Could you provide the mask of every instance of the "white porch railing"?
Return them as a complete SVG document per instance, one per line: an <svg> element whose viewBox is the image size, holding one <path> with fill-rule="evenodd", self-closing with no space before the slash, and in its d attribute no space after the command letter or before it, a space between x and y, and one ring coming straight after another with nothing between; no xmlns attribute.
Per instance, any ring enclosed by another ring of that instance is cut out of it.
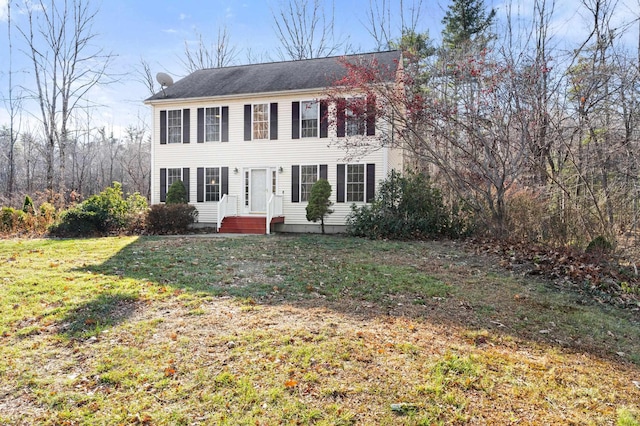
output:
<svg viewBox="0 0 640 426"><path fill-rule="evenodd" d="M217 219L217 227L218 231L221 228L223 219L229 216L237 216L237 196L233 196L225 194L219 202L218 204Z"/></svg>
<svg viewBox="0 0 640 426"><path fill-rule="evenodd" d="M273 217L280 216L283 214L283 195L277 195L272 193L269 198L267 204L266 227L266 234L270 234L270 227Z"/></svg>

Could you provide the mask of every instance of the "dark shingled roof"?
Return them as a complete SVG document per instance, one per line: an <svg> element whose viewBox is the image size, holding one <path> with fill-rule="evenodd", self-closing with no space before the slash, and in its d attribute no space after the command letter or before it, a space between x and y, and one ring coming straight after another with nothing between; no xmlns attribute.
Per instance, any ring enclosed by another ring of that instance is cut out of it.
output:
<svg viewBox="0 0 640 426"><path fill-rule="evenodd" d="M358 63L370 64L375 60L382 71L395 70L400 59L400 51L389 51L373 53L293 61L256 64L198 70L178 81L171 86L147 99L146 101L193 98L298 90L327 88L345 75L346 69L339 59L344 58L351 62Z"/></svg>

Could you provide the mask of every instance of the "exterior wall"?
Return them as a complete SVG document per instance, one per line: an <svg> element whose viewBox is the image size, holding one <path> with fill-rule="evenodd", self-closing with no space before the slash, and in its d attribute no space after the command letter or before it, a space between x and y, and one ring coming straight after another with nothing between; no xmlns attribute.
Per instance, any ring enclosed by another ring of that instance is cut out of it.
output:
<svg viewBox="0 0 640 426"><path fill-rule="evenodd" d="M327 177L332 187L333 213L325 220L325 225L339 227L345 225L345 219L351 210L351 202L337 203L337 164L375 163L376 191L379 181L386 177L391 168L402 169L402 155L385 148L379 149L361 158L345 159L346 153L339 145L341 138L336 138L336 129L330 126L328 138L308 138L292 139L292 102L317 99L321 97L321 92L263 94L253 97L185 100L179 101L154 101L153 106L152 188L151 204L160 203L160 168L190 168L190 203L196 206L199 212L199 223L216 223L218 202L197 202L196 170L200 167L229 167L228 194L238 196L238 215L246 214L243 208L245 170L252 168L265 168L276 171L277 181L277 194L283 196L283 209L286 225L311 225L306 219L306 202L292 202L292 165L327 165ZM244 140L244 105L252 103L271 103L278 102L278 140ZM197 143L197 108L229 106L229 142L213 142ZM160 110L190 108L190 143L160 144ZM266 179L272 178L269 171ZM307 229L300 227L291 229Z"/></svg>

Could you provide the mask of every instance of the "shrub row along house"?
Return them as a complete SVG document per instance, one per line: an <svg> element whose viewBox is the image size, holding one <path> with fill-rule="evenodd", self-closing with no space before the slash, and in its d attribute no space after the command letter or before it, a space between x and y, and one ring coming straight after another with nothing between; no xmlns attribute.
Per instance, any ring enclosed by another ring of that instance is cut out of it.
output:
<svg viewBox="0 0 640 426"><path fill-rule="evenodd" d="M307 221L305 211L312 184L320 178L327 178L332 188L333 214L324 221L329 233L343 230L352 204L360 205L372 201L379 181L385 179L392 169L403 170L402 151L389 146L348 158L341 142L347 138L366 144L391 130L377 119L372 107L363 114L350 107L350 100L368 103L376 99L362 100L362 94L349 94L341 104L328 94L334 84L346 75L345 60L393 70L388 74L392 80L400 65L400 51L376 53L295 61L268 63L198 70L144 101L153 108L153 126L151 204L164 203L168 187L178 179L186 185L189 202L199 211L199 222L215 226L221 232L316 232L320 226Z"/></svg>

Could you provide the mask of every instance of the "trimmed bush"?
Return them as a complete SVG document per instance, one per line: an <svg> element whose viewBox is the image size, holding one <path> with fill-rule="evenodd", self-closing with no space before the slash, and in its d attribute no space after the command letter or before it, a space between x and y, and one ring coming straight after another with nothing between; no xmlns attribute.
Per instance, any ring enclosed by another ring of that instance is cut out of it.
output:
<svg viewBox="0 0 640 426"><path fill-rule="evenodd" d="M181 180L176 180L168 189L165 203L168 205L175 204L188 204L186 188L184 184Z"/></svg>
<svg viewBox="0 0 640 426"><path fill-rule="evenodd" d="M151 206L147 214L146 221L147 230L151 233L156 234L174 234L183 233L187 231L190 225L197 221L198 215L197 209L193 206L186 204L159 204Z"/></svg>
<svg viewBox="0 0 640 426"><path fill-rule="evenodd" d="M75 207L62 212L60 216L60 223L53 225L50 229L50 233L53 235L63 237L89 237L99 235L100 221L98 213L93 211L86 211L79 207Z"/></svg>
<svg viewBox="0 0 640 426"><path fill-rule="evenodd" d="M380 188L373 203L359 207L352 205L352 210L347 219L347 232L353 236L359 236L375 239L387 238L392 239L421 239L439 237L458 237L468 232L468 225L457 206L449 207L445 205L440 191L431 184L429 177L423 174L408 172L405 177L393 170L389 177L380 184Z"/></svg>

